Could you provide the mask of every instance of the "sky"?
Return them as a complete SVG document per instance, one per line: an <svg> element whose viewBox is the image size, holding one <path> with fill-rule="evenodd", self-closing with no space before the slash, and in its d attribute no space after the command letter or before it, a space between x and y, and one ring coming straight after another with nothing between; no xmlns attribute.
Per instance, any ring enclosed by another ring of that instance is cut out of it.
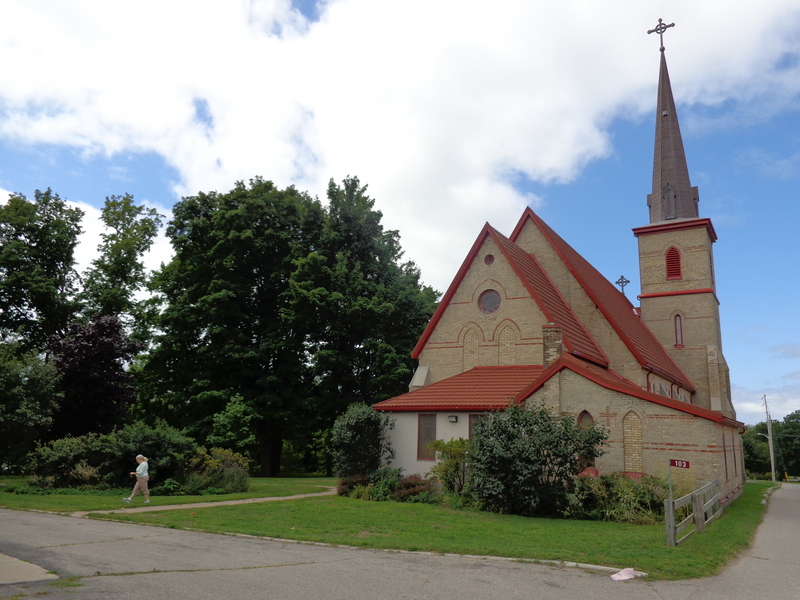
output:
<svg viewBox="0 0 800 600"><path fill-rule="evenodd" d="M730 367L734 404L740 421L751 424L764 420L764 396L774 419L800 409L800 286L798 282L800 149L800 4L795 0L763 0L736 4L720 0L559 0L457 0L141 0L133 4L98 0L3 0L0 9L0 191L25 194L49 188L86 211L78 261L87 267L99 241L99 210L107 196L128 193L167 216L181 196L231 189L236 181L261 176L282 187L293 185L323 199L328 180L354 175L366 183L387 228L399 230L406 258L418 264L424 282L444 293L485 221L507 235L528 205L612 282L624 275L631 282L625 291L635 304L639 286L637 245L631 229L648 224L646 197L651 188L659 39L646 33L661 19L676 26L665 32L664 41L692 182L700 190L700 216L711 218L719 238L714 249L724 353ZM162 235L146 260L151 269L170 259L170 247Z"/></svg>

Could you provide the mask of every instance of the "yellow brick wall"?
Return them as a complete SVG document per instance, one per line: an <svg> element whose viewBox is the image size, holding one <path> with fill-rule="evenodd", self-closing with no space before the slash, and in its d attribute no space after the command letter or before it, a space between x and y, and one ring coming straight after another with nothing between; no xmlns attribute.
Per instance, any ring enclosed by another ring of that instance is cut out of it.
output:
<svg viewBox="0 0 800 600"><path fill-rule="evenodd" d="M605 454L597 459L596 466L601 474L619 471L637 471L660 476L666 476L670 459L690 461L690 468L686 474L700 485L719 478L724 496L733 492L742 482L742 462L741 437L736 429L702 418L604 388L570 370L564 370L530 398L527 402L540 402L576 417L584 410L589 412L598 424L603 425L610 434ZM636 433L633 419L627 422L627 433L625 417L633 412L640 420L640 432ZM634 445L626 459L625 446L626 434ZM729 471L725 472L725 455L723 448L727 450ZM723 430L727 441L723 447Z"/></svg>
<svg viewBox="0 0 800 600"><path fill-rule="evenodd" d="M698 389L692 403L736 418L731 400L728 367L723 355L718 299L711 293L702 293L641 298L642 319ZM713 265L712 241L705 226L699 228L639 235L640 271L643 295L701 289L715 289ZM666 280L666 253L671 246L677 248L681 254L681 280ZM683 338L683 348L676 346L675 315L681 315Z"/></svg>
<svg viewBox="0 0 800 600"><path fill-rule="evenodd" d="M474 366L521 365L542 365L542 326L547 323L539 308L491 238L487 238L430 337L419 358L419 364L430 366L429 385L460 373ZM501 297L501 305L498 311L490 315L485 314L478 308L478 297L487 289L496 289ZM484 259L488 253L495 257L494 264L486 265Z"/></svg>

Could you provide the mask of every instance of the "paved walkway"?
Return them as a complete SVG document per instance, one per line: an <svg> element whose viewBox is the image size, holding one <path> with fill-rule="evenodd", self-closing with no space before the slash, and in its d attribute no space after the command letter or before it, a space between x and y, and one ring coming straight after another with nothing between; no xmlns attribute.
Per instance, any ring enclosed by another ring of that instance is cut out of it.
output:
<svg viewBox="0 0 800 600"><path fill-rule="evenodd" d="M91 600L111 597L122 600L146 597L197 600L224 598L300 600L312 599L385 600L432 598L447 600L484 600L488 598L554 600L573 598L588 600L746 600L763 597L775 600L800 598L800 554L797 550L800 531L800 485L785 485L772 496L764 523L759 527L754 543L717 577L683 581L612 581L606 573L501 559L420 553L363 550L239 536L229 536L19 511L0 510L0 551L61 575L61 581L0 585L0 599L46 592L49 599ZM51 587L69 583L68 576L79 578L79 587Z"/></svg>
<svg viewBox="0 0 800 600"><path fill-rule="evenodd" d="M96 511L78 511L71 513L71 516L82 517L91 514L133 513L183 509L196 508L203 508L229 505L259 503L274 501L290 500L310 497L334 495L337 493L335 487L331 487L327 491L323 492L303 494L288 496L281 496L243 499L214 502L193 503L187 504L159 505L150 504L138 507L133 505L120 509Z"/></svg>

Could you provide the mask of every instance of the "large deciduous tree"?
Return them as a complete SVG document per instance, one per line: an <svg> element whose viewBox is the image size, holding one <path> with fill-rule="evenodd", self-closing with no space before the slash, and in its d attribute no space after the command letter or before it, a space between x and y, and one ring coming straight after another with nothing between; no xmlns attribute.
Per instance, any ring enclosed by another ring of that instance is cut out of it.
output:
<svg viewBox="0 0 800 600"><path fill-rule="evenodd" d="M282 190L259 178L223 194L211 193L184 198L176 206L167 233L175 250L175 258L156 275L155 285L164 303L158 343L141 375L152 399L148 409L187 428L200 440L224 440L227 445L257 448L252 454L264 475L277 474L284 439L300 441L330 427L350 403L360 400L371 403L405 391L413 366L409 355L420 332L433 312L436 292L419 284L419 273L413 263L403 263L397 232L382 229L381 215L357 178L347 178L341 187L330 182L327 207L292 187Z"/></svg>
<svg viewBox="0 0 800 600"><path fill-rule="evenodd" d="M307 331L306 343L314 378L312 412L324 429L353 402L375 403L406 391L414 366L410 355L419 336L434 311L437 293L429 287L421 285L419 271L413 262L401 262L402 252L397 231L385 230L381 223L382 213L374 208L375 203L357 177L348 177L339 186L331 179L327 194L329 203L319 242L308 255L297 261L297 269L292 278L293 301L291 314L294 322Z"/></svg>
<svg viewBox="0 0 800 600"><path fill-rule="evenodd" d="M50 336L63 333L80 307L74 298L77 275L74 270L74 251L81 231L80 222L84 213L79 209L70 206L48 188L44 193L36 189L34 200L29 202L23 195L13 194L5 205L0 206L0 328L20 333L23 345L27 348L44 348Z"/></svg>
<svg viewBox="0 0 800 600"><path fill-rule="evenodd" d="M223 415L233 399L245 406L258 450L255 457L264 476L278 472L283 439L295 424L294 411L307 379L302 324L288 322L285 314L290 301L289 284L295 261L305 256L314 244L322 217L321 204L291 187L281 191L270 182L256 177L248 186L240 182L228 194L211 193L183 198L174 208L174 217L167 230L175 251L175 258L156 276L156 286L166 304L160 322L162 333L144 374L155 391L161 414L191 431L198 439L205 440L209 434L216 434L214 415Z"/></svg>

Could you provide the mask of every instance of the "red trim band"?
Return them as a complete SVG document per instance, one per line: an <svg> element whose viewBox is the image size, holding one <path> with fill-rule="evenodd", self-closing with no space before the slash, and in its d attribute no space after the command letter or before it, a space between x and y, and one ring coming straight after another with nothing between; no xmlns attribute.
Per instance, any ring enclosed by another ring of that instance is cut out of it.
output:
<svg viewBox="0 0 800 600"><path fill-rule="evenodd" d="M702 219L682 220L657 223L632 229L635 236L645 235L673 231L677 231L704 227L707 229L710 239L714 242L718 239L715 231L710 219L706 218L700 218Z"/></svg>
<svg viewBox="0 0 800 600"><path fill-rule="evenodd" d="M641 300L642 299L662 297L667 297L684 295L705 294L713 295L718 305L719 303L715 290L711 288L704 288L702 289L682 290L666 292L662 292L643 294L638 295L637 298Z"/></svg>

